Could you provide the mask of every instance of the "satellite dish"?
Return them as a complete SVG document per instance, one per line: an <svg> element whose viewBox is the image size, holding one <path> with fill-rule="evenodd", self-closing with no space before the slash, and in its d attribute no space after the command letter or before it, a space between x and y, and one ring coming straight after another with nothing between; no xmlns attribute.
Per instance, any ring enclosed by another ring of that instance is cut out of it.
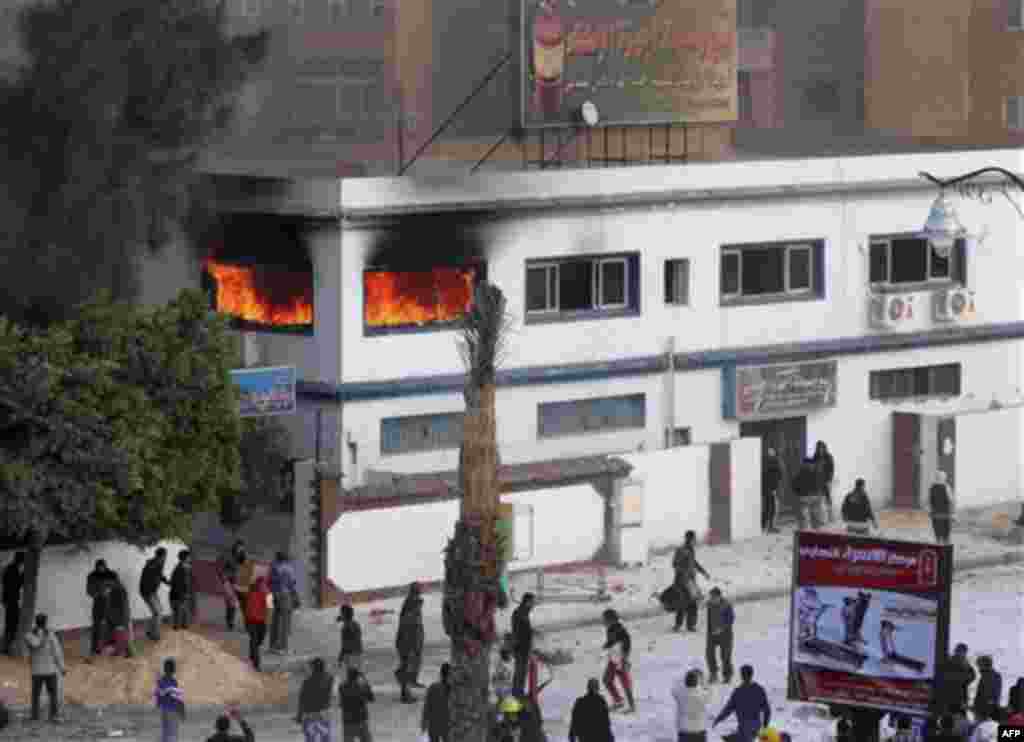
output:
<svg viewBox="0 0 1024 742"><path fill-rule="evenodd" d="M599 120L599 113L596 105L592 101L587 101L581 106L580 113L583 122L588 126L595 126Z"/></svg>

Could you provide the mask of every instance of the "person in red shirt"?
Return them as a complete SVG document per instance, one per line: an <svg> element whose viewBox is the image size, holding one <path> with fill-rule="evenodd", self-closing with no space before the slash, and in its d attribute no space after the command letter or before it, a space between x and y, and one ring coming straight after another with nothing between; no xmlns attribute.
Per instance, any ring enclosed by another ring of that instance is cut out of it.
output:
<svg viewBox="0 0 1024 742"><path fill-rule="evenodd" d="M250 658L256 671L260 671L261 667L260 649L266 636L268 612L269 591L266 578L261 577L256 579L251 588L245 597L244 612L246 628L250 638Z"/></svg>

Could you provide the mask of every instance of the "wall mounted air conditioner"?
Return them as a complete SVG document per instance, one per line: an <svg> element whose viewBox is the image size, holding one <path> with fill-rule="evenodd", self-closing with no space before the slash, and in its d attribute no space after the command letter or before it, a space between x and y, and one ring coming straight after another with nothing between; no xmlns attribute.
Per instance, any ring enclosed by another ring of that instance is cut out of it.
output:
<svg viewBox="0 0 1024 742"><path fill-rule="evenodd" d="M892 329L913 316L913 309L912 300L909 296L894 294L876 294L871 296L869 307L869 322L872 327L882 329Z"/></svg>
<svg viewBox="0 0 1024 742"><path fill-rule="evenodd" d="M936 321L943 322L953 322L967 318L973 310L974 301L973 292L963 288L954 288L938 292L933 295L933 316Z"/></svg>

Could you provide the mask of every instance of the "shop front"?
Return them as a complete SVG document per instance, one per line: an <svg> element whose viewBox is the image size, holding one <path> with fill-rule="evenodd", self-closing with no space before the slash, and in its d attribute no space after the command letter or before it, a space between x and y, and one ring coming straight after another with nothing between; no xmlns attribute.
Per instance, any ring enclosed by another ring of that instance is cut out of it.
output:
<svg viewBox="0 0 1024 742"><path fill-rule="evenodd" d="M784 468L784 485L780 500L780 511L783 515L793 509L788 485L809 450L807 435L807 415L836 405L837 360L820 361L752 366L729 365L723 369L723 418L738 421L740 437L760 437L762 441L762 460L772 448L778 453Z"/></svg>

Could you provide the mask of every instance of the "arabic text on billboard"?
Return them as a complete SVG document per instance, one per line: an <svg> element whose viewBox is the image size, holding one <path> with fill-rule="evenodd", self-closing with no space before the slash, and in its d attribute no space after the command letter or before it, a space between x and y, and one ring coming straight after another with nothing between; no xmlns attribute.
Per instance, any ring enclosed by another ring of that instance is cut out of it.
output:
<svg viewBox="0 0 1024 742"><path fill-rule="evenodd" d="M740 367L736 369L736 415L739 419L772 416L836 405L836 389L837 361L832 361L755 367Z"/></svg>
<svg viewBox="0 0 1024 742"><path fill-rule="evenodd" d="M232 379L239 391L241 417L253 417L295 413L296 409L296 399L295 388L296 374L294 366L233 370Z"/></svg>
<svg viewBox="0 0 1024 742"><path fill-rule="evenodd" d="M932 707L936 668L945 658L948 638L951 548L930 544L898 542L834 534L800 532L796 534L794 583L791 609L790 696L792 700L867 706L921 715Z"/></svg>
<svg viewBox="0 0 1024 742"><path fill-rule="evenodd" d="M522 23L523 124L528 127L563 126L574 121L583 102L595 103L602 123L633 124L736 121L737 115L737 55L736 0L523 0Z"/></svg>

